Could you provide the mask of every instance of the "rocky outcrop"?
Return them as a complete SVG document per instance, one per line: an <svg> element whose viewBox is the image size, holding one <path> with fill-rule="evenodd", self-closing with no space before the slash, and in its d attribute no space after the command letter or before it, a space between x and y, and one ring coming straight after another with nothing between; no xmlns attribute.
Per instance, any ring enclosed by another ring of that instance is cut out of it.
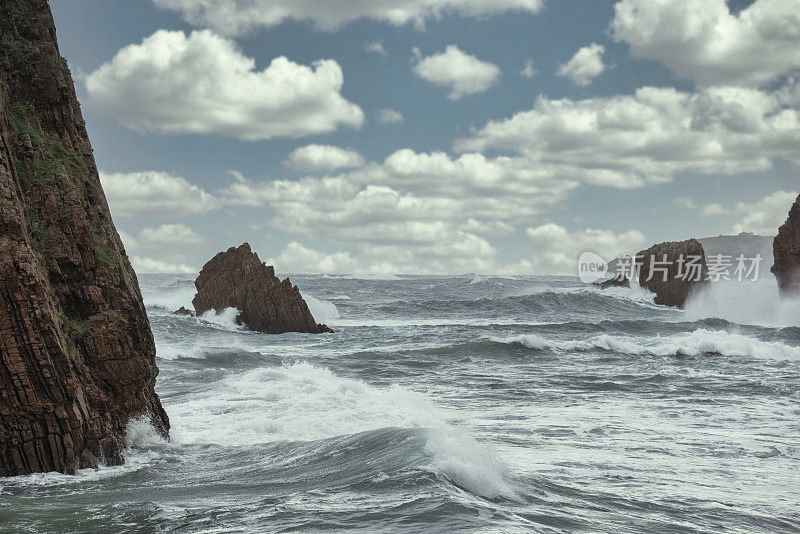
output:
<svg viewBox="0 0 800 534"><path fill-rule="evenodd" d="M594 285L602 290L604 290L613 287L619 287L630 288L630 281L628 277L621 274L619 274L614 277L608 280L595 282Z"/></svg>
<svg viewBox="0 0 800 534"><path fill-rule="evenodd" d="M177 315L186 316L193 316L196 314L190 310L189 310L183 306L181 306L181 307L173 312L173 314Z"/></svg>
<svg viewBox="0 0 800 534"><path fill-rule="evenodd" d="M636 257L637 263L640 267L638 281L640 285L656 294L654 301L656 304L683 308L689 296L708 284L708 271L704 248L695 238L680 242L667 242L655 245L649 249L639 252Z"/></svg>
<svg viewBox="0 0 800 534"><path fill-rule="evenodd" d="M212 309L219 313L230 306L241 311L237 321L252 330L264 333L275 334L290 332L321 333L332 332L327 326L316 322L311 313L297 286L293 286L287 277L281 282L275 275L274 268L263 263L251 249L248 242L220 253L206 263L195 282L197 293L193 300L193 305L198 316Z"/></svg>
<svg viewBox="0 0 800 534"><path fill-rule="evenodd" d="M774 264L771 271L777 278L780 293L782 298L800 296L800 195L790 209L786 222L779 228L778 233L773 242Z"/></svg>
<svg viewBox="0 0 800 534"><path fill-rule="evenodd" d="M156 375L155 346L135 275L110 217L68 67L59 54L52 16L46 0L0 0L0 477L50 471L73 473L77 467L121 464L126 426L131 417L145 417L166 436L169 421L154 390Z"/></svg>

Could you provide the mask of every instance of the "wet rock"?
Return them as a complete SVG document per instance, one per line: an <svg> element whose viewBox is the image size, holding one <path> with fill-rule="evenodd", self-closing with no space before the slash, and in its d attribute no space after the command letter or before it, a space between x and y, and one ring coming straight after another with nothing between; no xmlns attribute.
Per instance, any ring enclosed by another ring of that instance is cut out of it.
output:
<svg viewBox="0 0 800 534"><path fill-rule="evenodd" d="M656 304L675 307L683 309L689 296L709 284L705 252L701 243L694 238L686 241L661 243L638 253L636 257L637 264L640 266L638 279L639 285L651 291L656 294L654 301Z"/></svg>
<svg viewBox="0 0 800 534"><path fill-rule="evenodd" d="M247 242L239 246L220 253L206 263L195 282L197 293L192 303L198 316L212 309L217 313L232 307L241 311L236 321L255 331L271 334L290 332L319 333L333 332L326 325L317 323L311 313L297 286L293 286L288 278L281 281L275 276L274 267L263 264Z"/></svg>
<svg viewBox="0 0 800 534"><path fill-rule="evenodd" d="M137 281L109 213L67 63L59 56L52 16L46 0L1 0L0 5L0 53L6 56L0 71L0 477L52 471L74 474L75 468L96 466L99 458L108 465L122 463L127 423L131 417L145 417L165 436L170 425L154 389L156 377L155 346Z"/></svg>
<svg viewBox="0 0 800 534"><path fill-rule="evenodd" d="M174 311L173 314L177 315L188 316L195 316L195 313L192 311L187 309L183 306L182 305L179 309Z"/></svg>
<svg viewBox="0 0 800 534"><path fill-rule="evenodd" d="M800 198L799 196L790 209L786 222L779 228L778 233L773 242L774 264L771 269L777 280L780 294L782 298L800 296Z"/></svg>
<svg viewBox="0 0 800 534"><path fill-rule="evenodd" d="M620 274L612 278L601 282L596 282L593 284L603 290L613 287L621 287L630 288L630 281L628 277L624 275Z"/></svg>

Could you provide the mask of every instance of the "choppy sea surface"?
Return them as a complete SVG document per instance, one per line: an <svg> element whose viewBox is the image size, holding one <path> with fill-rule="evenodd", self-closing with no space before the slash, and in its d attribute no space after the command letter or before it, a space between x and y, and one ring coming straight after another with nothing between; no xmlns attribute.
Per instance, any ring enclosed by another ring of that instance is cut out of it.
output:
<svg viewBox="0 0 800 534"><path fill-rule="evenodd" d="M742 532L800 532L800 304L778 304L774 282L741 287L718 287L682 312L653 305L652 296L640 290L616 289L602 292L565 277L398 277L390 280L326 276L293 276L317 318L335 328L336 334L268 336L245 331L234 325L235 311L196 319L170 314L192 300L193 277L185 275L144 275L139 278L158 348L158 392L172 422L171 441L163 441L141 420L130 423L125 466L81 471L74 477L50 474L0 480L0 532L331 532L355 529L367 532Z"/></svg>

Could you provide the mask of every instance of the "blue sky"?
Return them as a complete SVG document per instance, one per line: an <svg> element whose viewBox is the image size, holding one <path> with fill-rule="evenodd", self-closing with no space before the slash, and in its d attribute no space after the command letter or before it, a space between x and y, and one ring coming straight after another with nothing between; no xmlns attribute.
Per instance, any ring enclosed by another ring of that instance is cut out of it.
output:
<svg viewBox="0 0 800 534"><path fill-rule="evenodd" d="M661 241L745 231L774 234L798 192L800 155L800 1L645 0L542 2L538 0L408 0L338 4L329 0L278 2L271 0L141 0L135 3L94 0L51 0L62 53L70 63L115 223L138 271L195 271L216 252L246 240L281 272L373 273L573 273L578 253L588 249L609 257Z"/></svg>

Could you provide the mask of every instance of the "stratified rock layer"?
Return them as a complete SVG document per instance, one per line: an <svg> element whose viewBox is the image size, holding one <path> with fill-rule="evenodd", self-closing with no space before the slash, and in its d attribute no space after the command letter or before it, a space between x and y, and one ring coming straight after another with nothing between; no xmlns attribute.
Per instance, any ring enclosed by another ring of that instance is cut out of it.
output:
<svg viewBox="0 0 800 534"><path fill-rule="evenodd" d="M146 417L165 435L170 425L154 389L156 375L155 346L135 275L110 217L68 67L59 54L52 16L46 0L0 0L0 477L50 471L72 473L79 467L121 464L127 422L134 417Z"/></svg>
<svg viewBox="0 0 800 534"><path fill-rule="evenodd" d="M271 334L290 332L323 333L333 331L325 325L317 323L311 313L297 286L293 286L288 278L281 282L275 275L274 268L260 261L256 253L252 252L249 244L245 243L240 246L220 253L206 263L195 282L197 293L193 300L193 305L198 316L212 309L219 312L232 307L240 311L238 321L254 331Z"/></svg>
<svg viewBox="0 0 800 534"><path fill-rule="evenodd" d="M654 246L637 254L637 264L642 265L639 274L639 285L657 294L653 302L662 305L683 308L689 296L709 283L707 279L708 271L705 254L703 247L695 238L680 242L665 242ZM697 268L688 266L688 262L697 258Z"/></svg>
<svg viewBox="0 0 800 534"><path fill-rule="evenodd" d="M800 195L790 209L786 222L779 228L778 233L773 242L774 262L771 272L776 276L781 297L795 297L800 296Z"/></svg>

